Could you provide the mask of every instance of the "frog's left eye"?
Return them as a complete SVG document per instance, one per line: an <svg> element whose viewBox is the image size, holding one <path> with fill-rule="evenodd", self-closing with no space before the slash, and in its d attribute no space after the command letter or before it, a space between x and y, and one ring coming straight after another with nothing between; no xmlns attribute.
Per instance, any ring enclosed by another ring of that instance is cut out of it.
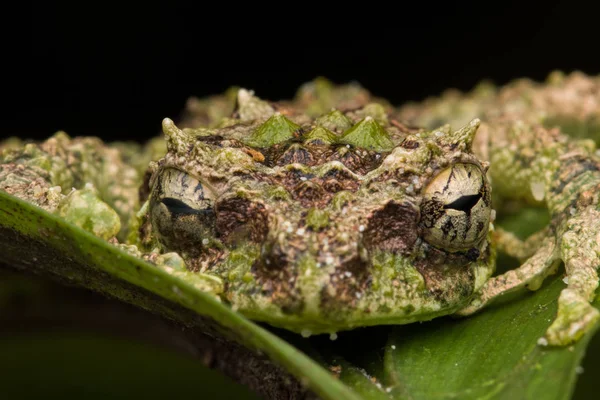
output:
<svg viewBox="0 0 600 400"><path fill-rule="evenodd" d="M421 222L422 236L428 243L452 252L467 250L478 244L488 231L491 212L490 190L488 182L484 173L478 165L466 163L457 163L438 174L423 191L423 202L421 208Z"/></svg>

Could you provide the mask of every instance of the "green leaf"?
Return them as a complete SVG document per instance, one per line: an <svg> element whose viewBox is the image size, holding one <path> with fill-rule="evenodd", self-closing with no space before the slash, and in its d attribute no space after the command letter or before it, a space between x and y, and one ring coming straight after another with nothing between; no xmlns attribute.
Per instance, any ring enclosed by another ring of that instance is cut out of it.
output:
<svg viewBox="0 0 600 400"><path fill-rule="evenodd" d="M542 289L506 304L500 304L472 317L460 320L447 318L409 327L398 327L391 333L385 356L385 379L387 384L393 387L392 392L396 398L429 399L516 399L568 399L573 390L576 377L576 368L580 365L586 346L592 335L590 333L574 346L562 348L548 348L537 344L556 313L558 295L564 286L560 276L556 276Z"/></svg>
<svg viewBox="0 0 600 400"><path fill-rule="evenodd" d="M183 312L181 306L205 317L205 329L219 332L244 344L248 347L262 351L277 363L284 367L323 399L359 399L356 394L337 380L331 378L330 373L283 340L236 313L212 296L197 289L190 283L131 255L67 222L58 217L24 201L0 191L0 244L3 254L3 262L31 271L51 276L70 284L76 284L168 316L187 326L194 326L198 320L193 314ZM216 322L219 326L211 326L210 321Z"/></svg>

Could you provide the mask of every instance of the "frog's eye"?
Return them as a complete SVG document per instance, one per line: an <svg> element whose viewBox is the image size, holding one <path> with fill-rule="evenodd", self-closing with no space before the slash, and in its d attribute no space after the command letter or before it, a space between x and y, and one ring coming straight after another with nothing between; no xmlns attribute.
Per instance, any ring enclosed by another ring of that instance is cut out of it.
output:
<svg viewBox="0 0 600 400"><path fill-rule="evenodd" d="M215 217L213 207L214 195L200 182L186 173L175 169L165 169L160 174L153 188L150 203L150 213L153 230L158 238L169 250L182 251L189 253L199 252L206 240L214 235Z"/></svg>
<svg viewBox="0 0 600 400"><path fill-rule="evenodd" d="M432 245L454 252L467 250L478 244L488 231L491 213L490 190L488 182L480 167L474 164L458 163L444 170L435 177L424 190L421 211L421 226L423 239Z"/></svg>

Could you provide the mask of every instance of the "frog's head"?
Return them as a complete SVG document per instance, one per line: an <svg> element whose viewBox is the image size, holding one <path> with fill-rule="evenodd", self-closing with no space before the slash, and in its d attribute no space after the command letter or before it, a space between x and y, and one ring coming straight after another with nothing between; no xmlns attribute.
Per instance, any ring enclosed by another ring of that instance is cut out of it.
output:
<svg viewBox="0 0 600 400"><path fill-rule="evenodd" d="M491 228L490 188L486 176L487 165L472 155L471 144L480 121L476 120L455 132L447 126L431 131L408 129L390 119L383 107L373 104L348 112L333 111L314 120L288 109L277 113L274 107L241 90L238 111L218 129L179 129L168 119L162 123L169 147L165 157L153 165L149 188L149 231L164 250L180 252L190 270L219 277L225 284L224 299L245 315L296 331L329 332L365 325L405 323L451 313L463 306L494 270L493 255L488 239Z"/></svg>

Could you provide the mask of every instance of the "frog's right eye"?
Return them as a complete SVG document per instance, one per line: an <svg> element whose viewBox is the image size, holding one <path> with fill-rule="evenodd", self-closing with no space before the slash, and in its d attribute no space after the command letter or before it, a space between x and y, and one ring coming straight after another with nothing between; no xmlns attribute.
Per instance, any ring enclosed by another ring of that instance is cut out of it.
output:
<svg viewBox="0 0 600 400"><path fill-rule="evenodd" d="M153 188L150 203L150 217L154 233L162 244L169 250L192 254L199 252L206 240L214 235L215 215L213 207L214 196L207 187L187 173L174 169L166 169L161 172L156 183Z"/></svg>
<svg viewBox="0 0 600 400"><path fill-rule="evenodd" d="M421 208L421 223L423 238L430 244L451 252L466 251L479 243L488 234L491 215L490 187L485 174L479 166L468 163L457 163L439 173L424 190Z"/></svg>

